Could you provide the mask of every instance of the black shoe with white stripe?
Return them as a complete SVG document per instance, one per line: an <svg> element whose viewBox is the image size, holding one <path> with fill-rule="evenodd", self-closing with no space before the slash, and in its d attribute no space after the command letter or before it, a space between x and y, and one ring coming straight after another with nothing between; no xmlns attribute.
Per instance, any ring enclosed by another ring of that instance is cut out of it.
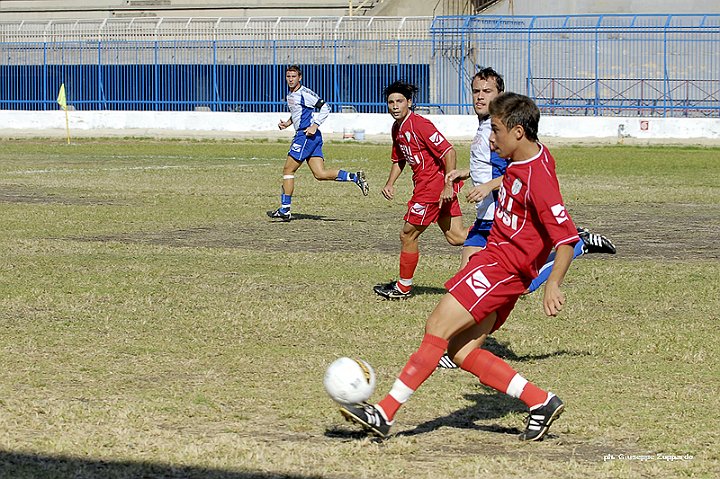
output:
<svg viewBox="0 0 720 479"><path fill-rule="evenodd" d="M378 295L384 298L389 299L404 299L408 298L412 296L412 289L406 292L402 292L399 288L396 281L392 281L388 283L378 284L373 287L374 292Z"/></svg>
<svg viewBox="0 0 720 479"><path fill-rule="evenodd" d="M383 439L388 437L392 422L388 422L378 410L375 406L365 403L357 404L344 405L339 410L346 420L353 422L361 426L366 430L375 435Z"/></svg>
<svg viewBox="0 0 720 479"><path fill-rule="evenodd" d="M613 243L606 237L602 235L590 232L587 228L578 228L578 234L584 244L583 248L586 253L595 253L616 254L616 249Z"/></svg>
<svg viewBox="0 0 720 479"><path fill-rule="evenodd" d="M361 190L364 196L368 196L369 192L369 186L367 181L366 176L364 171L360 170L355 173L355 182Z"/></svg>
<svg viewBox="0 0 720 479"><path fill-rule="evenodd" d="M289 222L291 219L291 214L289 211L285 212L282 211L282 208L278 208L277 210L269 211L268 210L267 215L271 218L275 219L279 219L284 222Z"/></svg>
<svg viewBox="0 0 720 479"><path fill-rule="evenodd" d="M552 393L549 393L549 398L545 403L530 410L529 414L526 420L526 429L518 438L523 441L540 441L547 433L551 424L561 415L564 410L564 403L556 396Z"/></svg>
<svg viewBox="0 0 720 479"><path fill-rule="evenodd" d="M437 368L444 369L458 369L459 367L449 356L446 352L440 359L438 363Z"/></svg>

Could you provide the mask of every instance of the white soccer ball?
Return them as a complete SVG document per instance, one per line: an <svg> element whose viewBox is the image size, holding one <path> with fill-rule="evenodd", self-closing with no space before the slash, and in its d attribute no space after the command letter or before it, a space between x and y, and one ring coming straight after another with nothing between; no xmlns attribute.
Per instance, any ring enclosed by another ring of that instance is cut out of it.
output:
<svg viewBox="0 0 720 479"><path fill-rule="evenodd" d="M370 398L375 389L376 379L374 371L370 365L364 360L345 357L341 357L330 364L327 369L324 378L324 387L331 398L335 401L341 404L350 404L363 402Z"/></svg>

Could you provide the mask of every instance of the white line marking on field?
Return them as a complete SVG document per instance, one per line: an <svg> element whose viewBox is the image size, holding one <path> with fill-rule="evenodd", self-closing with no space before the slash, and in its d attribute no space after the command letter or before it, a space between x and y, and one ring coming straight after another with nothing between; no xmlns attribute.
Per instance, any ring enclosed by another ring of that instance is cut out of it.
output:
<svg viewBox="0 0 720 479"><path fill-rule="evenodd" d="M252 167L261 166L270 166L270 163L255 163L253 164L225 165L210 165L196 166L174 165L162 165L130 167L100 168L78 168L72 169L68 168L62 169L47 169L19 170L6 172L6 174L37 174L60 173L98 172L136 171L161 170L169 170L173 169L180 170L197 170Z"/></svg>

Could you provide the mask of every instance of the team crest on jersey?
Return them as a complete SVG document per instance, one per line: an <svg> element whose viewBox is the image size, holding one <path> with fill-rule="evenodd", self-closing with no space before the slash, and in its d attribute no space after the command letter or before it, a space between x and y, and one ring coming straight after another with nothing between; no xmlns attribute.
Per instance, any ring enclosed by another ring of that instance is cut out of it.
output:
<svg viewBox="0 0 720 479"><path fill-rule="evenodd" d="M418 203L414 203L411 207L411 213L416 215L420 215L420 216L424 215L426 210L426 206L422 204Z"/></svg>
<svg viewBox="0 0 720 479"><path fill-rule="evenodd" d="M512 185L511 190L511 191L513 195L517 195L520 191L522 187L522 183L520 179L516 178Z"/></svg>
<svg viewBox="0 0 720 479"><path fill-rule="evenodd" d="M409 142L411 138L411 133L408 131L407 130L404 134L404 135L406 139L406 141L408 141Z"/></svg>
<svg viewBox="0 0 720 479"><path fill-rule="evenodd" d="M473 290L475 294L479 297L486 293L490 286L490 283L486 277L480 269L471 275L466 281L466 284Z"/></svg>
<svg viewBox="0 0 720 479"><path fill-rule="evenodd" d="M429 138L432 143L437 146L438 146L444 141L444 137L438 132L436 130L436 132L432 134Z"/></svg>
<svg viewBox="0 0 720 479"><path fill-rule="evenodd" d="M569 219L565 208L563 204L558 204L551 207L551 210L558 224L561 224Z"/></svg>

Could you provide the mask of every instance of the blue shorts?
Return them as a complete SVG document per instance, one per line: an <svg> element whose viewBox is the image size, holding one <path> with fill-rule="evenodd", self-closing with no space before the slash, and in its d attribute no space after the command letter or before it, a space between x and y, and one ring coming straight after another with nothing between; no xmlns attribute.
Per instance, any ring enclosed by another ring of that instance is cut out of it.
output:
<svg viewBox="0 0 720 479"><path fill-rule="evenodd" d="M476 219L476 220L472 227L469 229L468 234L463 246L481 247L484 248L487 244L487 238L490 232L492 225L492 220L484 220Z"/></svg>
<svg viewBox="0 0 720 479"><path fill-rule="evenodd" d="M323 144L322 136L320 131L317 131L314 136L308 137L303 130L297 131L290 148L288 155L297 161L302 162L311 157L318 157L323 158L322 148Z"/></svg>

